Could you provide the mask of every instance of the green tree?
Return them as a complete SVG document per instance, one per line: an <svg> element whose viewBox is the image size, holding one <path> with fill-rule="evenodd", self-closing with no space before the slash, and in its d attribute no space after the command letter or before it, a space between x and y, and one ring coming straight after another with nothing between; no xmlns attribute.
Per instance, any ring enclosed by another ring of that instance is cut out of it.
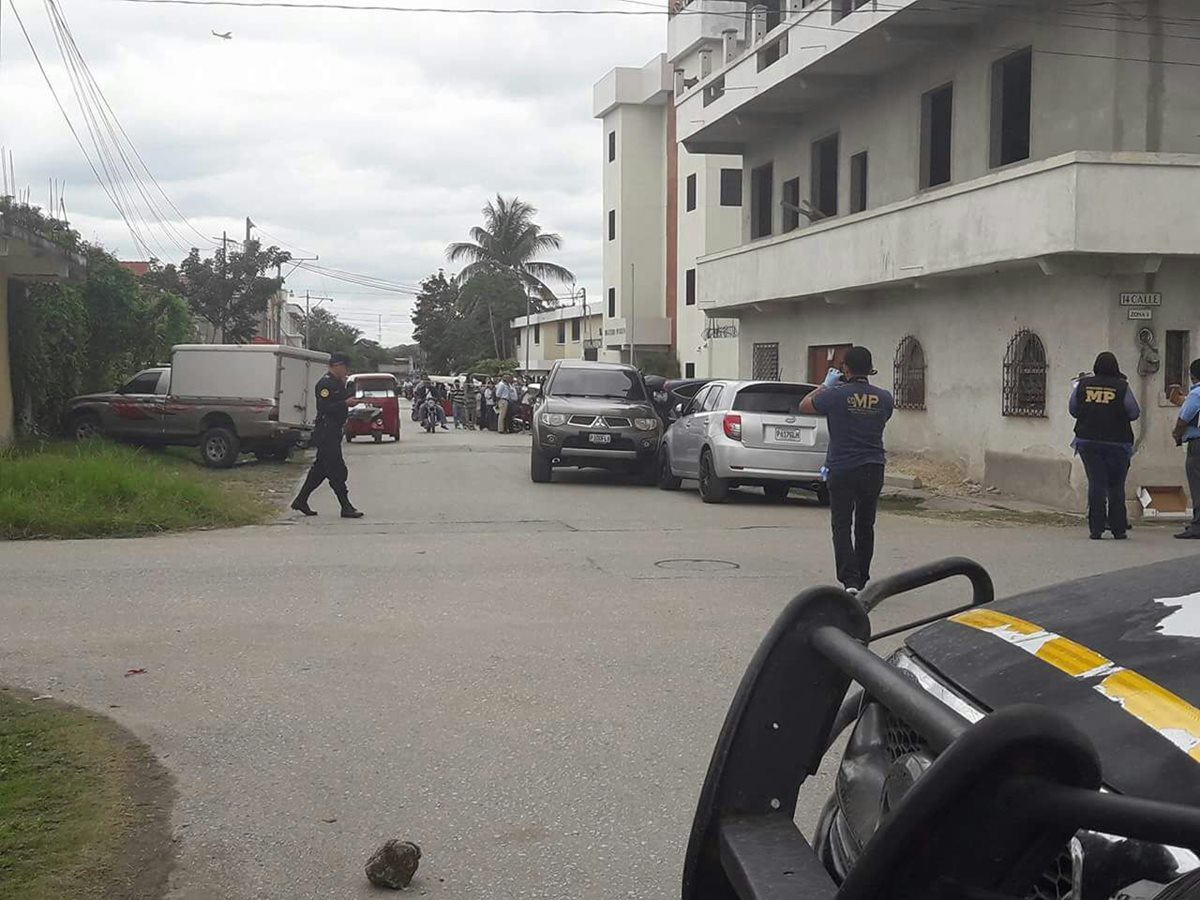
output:
<svg viewBox="0 0 1200 900"><path fill-rule="evenodd" d="M532 304L517 274L507 270L485 270L476 273L462 284L458 304L461 319L465 326L462 353L469 356L472 350L501 359L514 357L514 333L510 325L513 318L526 315L530 308L537 308L541 304Z"/></svg>
<svg viewBox="0 0 1200 900"><path fill-rule="evenodd" d="M414 307L412 317L414 336L422 351L426 368L434 372L449 372L456 368L454 363L463 357L468 334L470 329L464 325L459 307L460 290L457 284L447 279L444 272L440 271L424 279Z"/></svg>
<svg viewBox="0 0 1200 900"><path fill-rule="evenodd" d="M471 228L469 241L451 243L447 249L447 257L452 262L466 262L457 279L465 282L484 272L503 270L515 273L526 290L539 299L538 310L557 301L547 282L573 283L574 277L571 272L560 265L538 259L544 252L561 250L562 240L560 235L544 231L534 220L537 208L515 197L508 199L498 195L493 202L489 200L483 209L484 225Z"/></svg>
<svg viewBox="0 0 1200 900"><path fill-rule="evenodd" d="M250 340L257 328L259 316L267 309L268 301L282 286L283 278L266 274L290 259L290 255L274 246L263 249L258 241L251 240L243 250L228 251L224 245L209 257L203 258L195 247L179 265L159 266L156 262L145 277L146 282L182 295L192 312L212 325L221 341L227 343L243 343Z"/></svg>
<svg viewBox="0 0 1200 900"><path fill-rule="evenodd" d="M393 357L391 352L374 341L365 339L362 331L339 320L333 312L319 307L312 310L307 319L301 316L301 333L309 335L309 348L327 353L342 352L350 356L350 367L353 372L376 372L382 364L390 362Z"/></svg>

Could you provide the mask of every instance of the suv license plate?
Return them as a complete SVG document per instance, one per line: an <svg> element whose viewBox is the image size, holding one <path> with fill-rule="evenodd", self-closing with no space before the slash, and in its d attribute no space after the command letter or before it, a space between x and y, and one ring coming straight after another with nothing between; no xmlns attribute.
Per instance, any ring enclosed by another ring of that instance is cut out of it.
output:
<svg viewBox="0 0 1200 900"><path fill-rule="evenodd" d="M805 438L805 429L799 428L780 427L776 425L775 430L775 441L788 442L803 443Z"/></svg>
<svg viewBox="0 0 1200 900"><path fill-rule="evenodd" d="M594 444L610 444L612 441L612 435L605 433L593 433L588 435L588 442Z"/></svg>

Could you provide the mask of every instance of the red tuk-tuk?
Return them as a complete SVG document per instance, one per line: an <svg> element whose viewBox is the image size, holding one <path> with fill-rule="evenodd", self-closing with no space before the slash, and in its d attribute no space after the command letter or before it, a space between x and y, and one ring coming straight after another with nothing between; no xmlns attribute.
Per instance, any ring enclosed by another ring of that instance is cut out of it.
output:
<svg viewBox="0 0 1200 900"><path fill-rule="evenodd" d="M372 407L380 412L376 415L356 415L353 409L347 418L344 432L347 443L360 436L370 436L379 443L386 434L398 441L400 437L400 420L398 399L399 385L397 378L389 373L352 374L346 381L360 407Z"/></svg>

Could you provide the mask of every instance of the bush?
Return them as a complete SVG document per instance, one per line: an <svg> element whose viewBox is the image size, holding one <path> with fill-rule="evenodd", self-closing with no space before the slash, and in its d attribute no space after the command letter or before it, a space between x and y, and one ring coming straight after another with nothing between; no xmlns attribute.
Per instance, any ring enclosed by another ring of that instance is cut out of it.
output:
<svg viewBox="0 0 1200 900"><path fill-rule="evenodd" d="M75 445L55 444L9 450L0 460L0 539L115 537L206 527L245 525L263 521L269 508L242 489L226 488L180 468L170 457L156 458L143 451L99 441Z"/></svg>

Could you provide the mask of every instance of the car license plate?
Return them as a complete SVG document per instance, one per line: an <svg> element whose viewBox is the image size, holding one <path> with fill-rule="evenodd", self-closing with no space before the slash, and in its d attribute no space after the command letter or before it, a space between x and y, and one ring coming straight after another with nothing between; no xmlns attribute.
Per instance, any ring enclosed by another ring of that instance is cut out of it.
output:
<svg viewBox="0 0 1200 900"><path fill-rule="evenodd" d="M588 435L589 443L596 444L610 444L612 440L612 435L604 433L594 433Z"/></svg>
<svg viewBox="0 0 1200 900"><path fill-rule="evenodd" d="M799 428L781 427L775 426L775 441L788 442L803 443L805 439L805 429Z"/></svg>

